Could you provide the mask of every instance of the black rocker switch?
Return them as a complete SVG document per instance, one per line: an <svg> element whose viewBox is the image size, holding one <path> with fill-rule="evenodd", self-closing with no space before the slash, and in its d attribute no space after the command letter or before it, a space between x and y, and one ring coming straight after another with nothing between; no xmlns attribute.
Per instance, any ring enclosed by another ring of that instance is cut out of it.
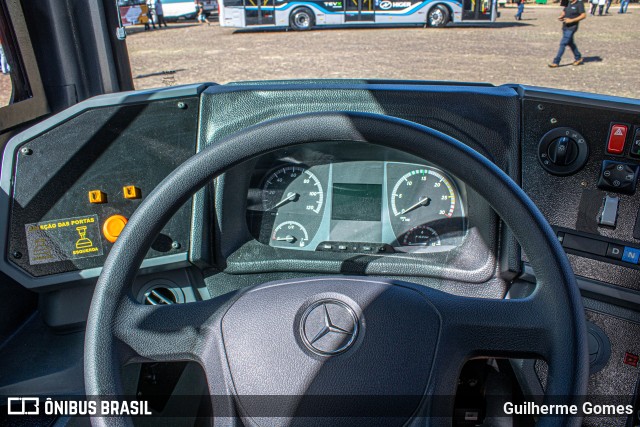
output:
<svg viewBox="0 0 640 427"><path fill-rule="evenodd" d="M615 196L609 196L607 195L604 200L600 215L598 221L599 225L604 226L615 228L618 213L619 197Z"/></svg>

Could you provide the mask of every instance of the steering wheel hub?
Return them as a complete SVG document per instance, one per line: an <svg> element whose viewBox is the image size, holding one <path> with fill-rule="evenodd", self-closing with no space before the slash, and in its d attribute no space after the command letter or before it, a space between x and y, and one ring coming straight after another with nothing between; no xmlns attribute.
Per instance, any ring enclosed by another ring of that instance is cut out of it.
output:
<svg viewBox="0 0 640 427"><path fill-rule="evenodd" d="M339 300L331 299L322 299L309 306L303 314L300 324L300 335L307 349L319 355L332 356L343 352L352 346L359 333L359 320L354 310L347 304Z"/></svg>
<svg viewBox="0 0 640 427"><path fill-rule="evenodd" d="M417 288L383 281L351 278L328 278L277 282L258 286L242 296L229 308L222 321L222 332L226 356L239 402L246 415L254 419L260 415L251 412L256 396L344 396L343 401L349 401L348 396L421 396L425 393L440 329L439 314ZM288 417L296 416L297 405L293 404L289 407L281 407L271 416ZM407 409L405 420L416 410L415 406ZM322 352L334 350L330 357Z"/></svg>

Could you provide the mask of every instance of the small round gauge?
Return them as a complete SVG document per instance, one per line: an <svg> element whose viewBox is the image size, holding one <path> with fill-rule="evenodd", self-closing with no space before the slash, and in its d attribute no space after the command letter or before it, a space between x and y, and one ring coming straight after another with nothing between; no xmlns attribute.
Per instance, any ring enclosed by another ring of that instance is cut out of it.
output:
<svg viewBox="0 0 640 427"><path fill-rule="evenodd" d="M458 198L456 190L452 182L439 171L429 168L423 168L410 171L401 177L393 188L391 196L391 215L402 222L413 223L412 218L418 219L420 224L440 218L451 218L454 214Z"/></svg>
<svg viewBox="0 0 640 427"><path fill-rule="evenodd" d="M401 246L441 246L441 241L439 235L433 228L425 225L420 225L410 229L404 234L400 240Z"/></svg>
<svg viewBox="0 0 640 427"><path fill-rule="evenodd" d="M304 247L309 241L309 236L307 231L303 225L295 221L285 221L277 226L273 231L271 238L271 246L288 247Z"/></svg>
<svg viewBox="0 0 640 427"><path fill-rule="evenodd" d="M306 212L313 214L319 214L321 210L324 199L324 195L322 186L316 175L306 168L298 166L286 166L278 169L271 173L266 180L263 186L262 193L262 201L264 211L276 212L281 210L288 211Z"/></svg>

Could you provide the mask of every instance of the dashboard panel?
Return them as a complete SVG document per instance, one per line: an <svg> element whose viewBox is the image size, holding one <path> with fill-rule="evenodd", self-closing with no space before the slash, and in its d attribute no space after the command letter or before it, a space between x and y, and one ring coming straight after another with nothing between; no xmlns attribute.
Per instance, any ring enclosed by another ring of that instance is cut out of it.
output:
<svg viewBox="0 0 640 427"><path fill-rule="evenodd" d="M6 249L0 269L21 285L42 290L40 308L48 325L67 326L85 321L93 283L113 244L103 233L106 220L117 214L128 218L160 180L192 154L237 131L268 120L293 114L329 111L351 111L380 114L428 126L462 141L495 163L525 189L561 239L584 292L589 321L606 331L614 355L591 381L590 394L598 395L614 386L631 394L638 372L625 360L640 353L637 337L640 265L635 258L616 258L609 248L623 248L617 255L640 252L640 205L637 192L619 191L600 182L612 161L640 171L638 101L556 93L536 88L341 82L266 83L166 89L145 95L110 95L83 103L40 124L9 142L3 159L0 239ZM534 282L517 244L485 201L456 176L405 153L349 141L312 143L275 151L232 168L206 186L167 225L142 266L162 267L142 271L131 292L139 297L157 284L183 292L176 302L204 299L269 280L339 274L397 277L464 295L500 299L519 278ZM611 133L625 126L620 153L610 150ZM102 203L92 203L91 192L99 189L106 197ZM138 198L127 198L124 187L137 187ZM617 210L611 215L612 199Z"/></svg>
<svg viewBox="0 0 640 427"><path fill-rule="evenodd" d="M248 191L247 218L252 235L259 241L274 247L297 250L372 253L407 252L420 253L448 251L460 245L466 234L466 187L446 172L431 165L394 161L394 153L381 147L364 147L360 150L376 151L380 160L352 160L344 158L338 149L330 161L314 159L316 153L305 150L278 157L270 156L259 160ZM353 150L351 158L365 157Z"/></svg>
<svg viewBox="0 0 640 427"><path fill-rule="evenodd" d="M8 215L7 245L9 253L7 271L32 287L97 275L118 235L135 210L162 179L195 152L197 116L197 97L182 97L181 102L194 108L178 109L174 100L145 103L100 105L93 109L81 104L66 111L58 121L44 122L22 135L23 139L10 155L6 153L2 170L4 191L11 196ZM186 261L189 243L191 206L185 205L166 225L145 258L153 264Z"/></svg>

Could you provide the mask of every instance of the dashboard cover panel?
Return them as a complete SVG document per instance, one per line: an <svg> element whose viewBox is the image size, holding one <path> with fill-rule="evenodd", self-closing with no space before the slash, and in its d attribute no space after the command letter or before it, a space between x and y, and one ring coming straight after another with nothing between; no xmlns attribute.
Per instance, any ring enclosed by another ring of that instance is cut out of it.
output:
<svg viewBox="0 0 640 427"><path fill-rule="evenodd" d="M250 84L234 84L210 87L201 94L199 150L246 127L277 118L307 112L348 111L381 114L408 120L436 129L457 139L478 151L493 161L516 181L520 181L519 151L516 143L520 133L520 102L516 90L508 87L466 87L399 84L371 84L349 81L320 81L286 82L273 81ZM294 257L289 251L257 244L249 231L245 217L235 213L246 209L246 202L233 203L233 199L249 190L251 172L256 166L255 162L248 162L221 176L216 183L215 203L216 262L230 273L260 273L270 271L300 271L326 273L355 272L362 274L381 274L422 275L485 283L495 272L496 262L495 253L499 240L498 218L480 198L469 197L469 204L475 206L476 218L469 218L469 230L475 229L475 235L470 232L466 239L474 250L462 250L455 256L443 256L434 260L361 256L355 257L342 254L330 254L297 252ZM504 240L499 243L510 251L519 251L508 230L504 230ZM517 257L509 257L509 264L518 262ZM481 226L473 228L472 221Z"/></svg>
<svg viewBox="0 0 640 427"><path fill-rule="evenodd" d="M102 228L105 221L112 215L130 216L148 193L177 166L193 154L196 138L197 108L178 109L174 100L113 106L90 109L63 122L27 142L16 152L10 220L9 247L9 260L31 275L37 277L98 267L102 265L112 245L103 235ZM185 205L165 228L147 257L151 258L185 252L189 242L190 206ZM141 194L139 198L124 198L124 186L135 186ZM104 203L90 203L89 191L101 191ZM186 98L187 103L197 107L197 98ZM180 242L180 248L171 247L173 241Z"/></svg>

